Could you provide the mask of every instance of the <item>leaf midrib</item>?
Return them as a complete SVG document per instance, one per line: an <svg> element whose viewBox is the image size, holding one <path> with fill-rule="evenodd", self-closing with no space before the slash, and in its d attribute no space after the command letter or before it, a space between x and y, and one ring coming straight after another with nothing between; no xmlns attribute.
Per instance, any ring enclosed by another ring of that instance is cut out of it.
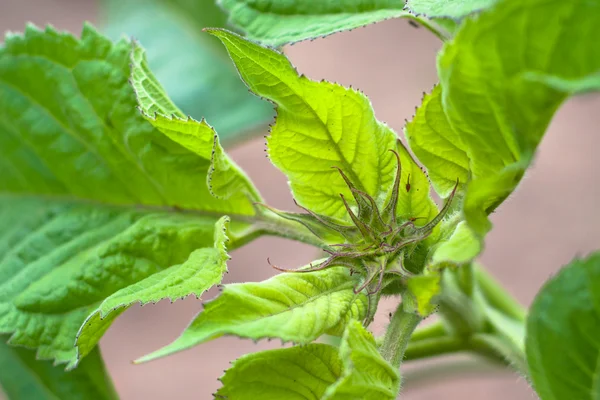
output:
<svg viewBox="0 0 600 400"><path fill-rule="evenodd" d="M207 210L184 208L180 208L176 206L167 206L131 203L117 204L107 203L97 200L66 196L46 194L4 192L0 192L0 201L4 198L27 199L32 199L41 201L67 204L92 206L128 210L136 209L141 211L169 213L183 215L187 214L197 216L214 217L219 218L225 215L232 217L241 222L253 223L262 221L258 215L240 214L230 211Z"/></svg>

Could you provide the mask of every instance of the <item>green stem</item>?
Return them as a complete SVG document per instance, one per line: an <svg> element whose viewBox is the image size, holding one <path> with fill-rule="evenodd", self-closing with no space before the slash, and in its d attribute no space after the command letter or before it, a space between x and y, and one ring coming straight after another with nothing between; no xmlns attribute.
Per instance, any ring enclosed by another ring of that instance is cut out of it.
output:
<svg viewBox="0 0 600 400"><path fill-rule="evenodd" d="M404 354L412 334L415 329L423 318L414 311L415 306L413 301L410 296L406 296L398 307L392 318L391 322L386 331L383 343L380 350L384 358L394 366L399 367L404 357Z"/></svg>
<svg viewBox="0 0 600 400"><path fill-rule="evenodd" d="M474 265L475 278L478 282L480 288L489 304L506 315L522 322L526 321L526 311L523 306L518 303L487 271L487 270L478 264Z"/></svg>
<svg viewBox="0 0 600 400"><path fill-rule="evenodd" d="M293 240L314 246L319 248L323 248L327 246L322 240L299 223L285 219L274 214L270 213L264 213L256 216L252 222L253 224L253 228L260 234L266 234Z"/></svg>
<svg viewBox="0 0 600 400"><path fill-rule="evenodd" d="M495 349L486 342L481 340L477 336L469 337L447 336L445 337L427 339L409 343L404 356L404 361L410 361L428 358L448 354L462 352L470 352L484 357L487 359L503 365L509 364Z"/></svg>
<svg viewBox="0 0 600 400"><path fill-rule="evenodd" d="M486 359L474 358L461 359L449 358L436 360L435 364L430 363L407 371L403 374L403 390L405 391L409 388L443 383L457 377L465 378L467 376L472 377L492 374L496 375L503 370L499 368L498 364L489 362Z"/></svg>
<svg viewBox="0 0 600 400"><path fill-rule="evenodd" d="M438 297L439 309L439 313L449 330L453 335L466 337L475 332L481 331L485 322L484 317L480 308L464 291L464 287L460 286L458 271L448 269L443 272L442 283L442 292Z"/></svg>
<svg viewBox="0 0 600 400"><path fill-rule="evenodd" d="M406 349L404 357L404 361L409 361L416 360L453 353L464 351L466 348L465 342L458 337L445 336L447 337L436 338L432 338L409 343Z"/></svg>
<svg viewBox="0 0 600 400"><path fill-rule="evenodd" d="M447 335L447 331L444 325L441 321L437 321L430 324L417 328L413 333L410 340L410 343L432 338L442 337Z"/></svg>
<svg viewBox="0 0 600 400"><path fill-rule="evenodd" d="M525 354L523 350L505 337L497 334L477 334L472 337L473 344L478 348L486 349L491 352L495 353L497 357L501 357L505 364L511 367L524 377L528 377L529 373Z"/></svg>
<svg viewBox="0 0 600 400"><path fill-rule="evenodd" d="M425 326L420 326L414 330L409 342L409 346L416 342L428 339L435 338L445 337L448 333L446 328L440 320ZM385 338L384 336L380 336L376 338L377 345L380 349L383 344Z"/></svg>

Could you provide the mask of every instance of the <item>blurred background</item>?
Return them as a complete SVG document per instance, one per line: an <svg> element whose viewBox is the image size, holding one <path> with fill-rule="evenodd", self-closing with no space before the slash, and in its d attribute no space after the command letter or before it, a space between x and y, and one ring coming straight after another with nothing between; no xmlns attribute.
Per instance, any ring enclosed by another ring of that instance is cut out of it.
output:
<svg viewBox="0 0 600 400"><path fill-rule="evenodd" d="M492 217L494 225L481 260L523 304L529 305L540 286L566 262L600 247L600 213L596 208L600 203L600 158L595 155L600 147L600 96L588 95L570 100L557 114L540 148L534 165L523 180L517 192L506 201ZM265 157L263 136L268 133L263 123L271 118L272 109L248 96L242 85L225 77L220 81L225 88L216 100L209 94L220 70L230 71L223 58L204 56L221 50L187 51L191 61L164 57L165 48L175 51L182 42L197 40L197 33L181 28L182 23L162 19L169 12L153 6L157 1L119 0L104 8L99 0L0 0L0 31L22 31L27 21L42 26L49 23L60 29L79 34L83 21L91 21L112 37L119 37L127 25L143 24L131 30L147 49L151 65L172 96L184 110L196 117L206 116L228 140L230 154L247 171L269 203L278 208L294 210L285 178ZM300 72L315 80L326 79L359 88L371 98L378 118L401 133L405 119L410 119L423 94L436 83L435 57L441 42L425 29L416 29L403 20L392 20L364 28L286 47L285 51ZM208 399L219 386L218 378L234 359L247 352L277 347L276 343L259 343L233 338L223 338L170 357L139 366L132 365L130 361L166 344L179 334L201 307L199 300L189 299L173 304L163 302L153 306L133 307L115 322L101 342L102 351L121 399ZM414 373L422 364L407 366L407 380L402 398L408 400L459 399L463 398L524 400L535 398L525 381L511 373L481 367L456 376L440 375L423 383ZM314 248L275 238L261 238L232 254L226 282L259 281L274 275L265 258L281 266L296 267L313 260L317 254ZM387 321L387 314L395 308L395 301L382 302L374 330L381 332ZM228 134L241 126L253 137L246 141L232 140ZM126 9L135 5L144 7L144 14L133 16ZM444 359L425 363L438 369L446 365ZM162 30L155 40L144 36L151 30ZM216 294L211 290L205 300ZM111 16L111 25L104 23Z"/></svg>

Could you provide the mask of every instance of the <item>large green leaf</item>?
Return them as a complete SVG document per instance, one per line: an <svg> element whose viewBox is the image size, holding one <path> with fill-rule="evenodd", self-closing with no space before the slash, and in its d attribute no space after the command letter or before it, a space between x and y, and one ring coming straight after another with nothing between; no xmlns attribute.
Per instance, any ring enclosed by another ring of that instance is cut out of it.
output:
<svg viewBox="0 0 600 400"><path fill-rule="evenodd" d="M564 2L557 0L536 0L521 2L505 0L474 18L466 19L455 38L444 46L438 58L439 85L425 97L414 118L405 128L411 147L428 170L435 188L442 197L449 194L453 180L465 183L459 190L463 216L455 215L442 230L449 241L440 247L434 257L440 262L447 261L461 263L472 259L482 250L482 239L492 226L487 216L512 193L530 164L540 141L554 113L569 94L597 89L597 76L600 69L600 33L592 28L600 23L600 4L583 0ZM464 217L466 224L458 224Z"/></svg>
<svg viewBox="0 0 600 400"><path fill-rule="evenodd" d="M358 189L370 195L380 204L389 196L397 165L396 159L390 150L398 149L402 164L402 186L407 188L400 191L398 202L398 214L405 217L423 217L425 222L437 211L436 207L429 197L429 183L421 170L401 144L396 145L397 135L388 127L376 119L368 98L358 91L327 82L315 82L299 75L284 55L274 50L266 48L224 30L211 30L212 34L220 38L226 46L242 77L253 92L277 104L277 120L267 140L269 155L274 164L288 176L295 199L304 206L318 213L350 221L340 197L340 193L351 199L348 187L334 167L340 167ZM410 173L410 191L407 184Z"/></svg>
<svg viewBox="0 0 600 400"><path fill-rule="evenodd" d="M103 320L92 319L93 326L86 325L83 331L83 348L78 352L74 345L76 336L85 320L100 307L103 313L135 301L154 301L166 297L180 297L194 293L200 294L206 287L218 282L223 268L215 265L215 259L202 257L215 251L211 249L193 251L199 248L213 245L214 218L173 213L71 204L54 201L42 203L38 199L0 197L0 220L4 228L0 248L0 332L13 333L9 343L38 349L38 357L43 359L52 358L72 366L89 351L119 313L115 313ZM182 278L201 278L208 279L203 284L197 280L181 281Z"/></svg>
<svg viewBox="0 0 600 400"><path fill-rule="evenodd" d="M92 314L88 316L77 335L77 346L80 354L86 354L92 350L115 318L129 306L134 303L144 304L157 302L163 299L169 299L173 301L193 294L198 298L207 290L214 285L220 283L221 279L227 268L226 263L229 258L225 246L228 240L226 233L228 218L223 216L217 223L214 230L214 247L205 247L193 251L183 263L166 268L117 291L105 299Z"/></svg>
<svg viewBox="0 0 600 400"><path fill-rule="evenodd" d="M214 300L206 303L204 311L200 313L179 338L169 345L138 360L142 362L165 356L217 338L224 335L232 335L257 340L265 338L279 338L285 342L289 341L306 345L338 325L345 317L355 303L360 301L362 313L356 317L365 317L367 300L365 295L353 293L358 282L356 276L350 276L349 270L344 267L336 267L320 271L312 272L280 274L264 282L225 285L222 294Z"/></svg>
<svg viewBox="0 0 600 400"><path fill-rule="evenodd" d="M355 28L387 19L406 16L407 12L403 10L404 0L354 0L341 2L337 0L293 0L284 2L273 0L260 1L252 0L219 0L220 5L229 12L230 22L242 29L249 38L257 40L269 45L278 46L320 36L324 36L341 31Z"/></svg>
<svg viewBox="0 0 600 400"><path fill-rule="evenodd" d="M442 90L442 103L451 126L459 137L469 157L472 180L468 186L464 207L466 218L471 228L481 236L491 227L487 217L515 188L529 163L554 113L569 93L530 77L531 72L561 79L581 79L600 70L600 31L593 28L600 23L600 3L581 0L565 2L558 0L537 0L517 2L507 0L499 3L492 10L481 13L478 17L466 21L453 41L444 47L438 61Z"/></svg>
<svg viewBox="0 0 600 400"><path fill-rule="evenodd" d="M5 337L0 342L0 393L3 389L10 400L59 400L63 399L76 400L112 400L118 398L104 365L98 347L79 365L76 370L67 372L54 366L48 361L40 361L35 359L35 352L22 348L13 347L4 343Z"/></svg>
<svg viewBox="0 0 600 400"><path fill-rule="evenodd" d="M600 338L598 334L600 327L600 253L595 253L587 258L574 260L557 275L545 284L536 297L529 314L527 322L526 351L530 375L536 390L542 400L557 400L568 399L595 400L600 398Z"/></svg>
<svg viewBox="0 0 600 400"><path fill-rule="evenodd" d="M321 399L327 388L337 380L341 374L342 367L337 348L324 344L311 344L304 346L296 346L289 348L265 351L246 355L236 360L221 379L223 386L215 393L215 398L220 399L251 400L259 399L266 400L294 400Z"/></svg>
<svg viewBox="0 0 600 400"><path fill-rule="evenodd" d="M37 357L68 363L72 368L100 336L87 339L85 352L78 353L73 344L83 322L108 297L121 290L139 291L138 282L152 283L157 278L177 280L170 272L190 272L187 267L201 269L199 253L193 253L197 248L213 247L214 225L222 213L230 213L233 219L230 234L232 248L248 232L248 224L240 221L240 214L252 215L257 194L248 181L226 157L209 128L198 129L196 137L215 145L215 157L210 150L199 152L180 144L153 127L136 109L137 103L134 91L129 84L132 44L126 41L113 44L86 25L81 40L49 28L42 32L30 26L23 35L10 35L0 50L0 253L0 333L12 334L9 343L38 349ZM183 296L187 289L175 285L172 292L140 293L139 299ZM216 279L212 274L203 285L190 289L189 293L199 293ZM219 188L220 200L211 195L207 182ZM119 313L114 313L101 324L100 334ZM144 71L149 82L155 82L148 71ZM154 278L148 277L163 270L167 271Z"/></svg>
<svg viewBox="0 0 600 400"><path fill-rule="evenodd" d="M343 367L341 376L335 383L326 390L323 400L393 400L397 398L400 387L400 376L399 371L386 361L378 351L373 335L364 328L360 322L355 320L349 323L341 343L339 351Z"/></svg>
<svg viewBox="0 0 600 400"><path fill-rule="evenodd" d="M9 37L0 52L0 115L2 177L0 191L6 193L72 198L117 205L144 205L243 214L253 214L252 200L242 193L235 194L227 202L213 197L203 182L211 165L210 151L202 155L189 151L157 130L135 111L137 104L134 92L128 84L131 44L125 40L113 45L86 25L80 41L69 35L56 32L49 28L42 32L29 26L24 36L16 35ZM215 135L209 131L205 140L212 143Z"/></svg>
<svg viewBox="0 0 600 400"><path fill-rule="evenodd" d="M406 9L417 15L424 15L430 18L445 18L460 19L468 15L478 11L484 10L494 5L498 0L462 0L458 1L438 0L406 0Z"/></svg>
<svg viewBox="0 0 600 400"><path fill-rule="evenodd" d="M226 14L215 4L215 0L104 0L104 29L109 36L116 39L126 34L135 38L149 51L149 64L176 104L186 113L198 119L205 117L214 125L224 141L237 140L241 135L271 119L273 113L272 107L249 93L239 78L224 49L213 39L201 32L204 27L224 27L226 23Z"/></svg>

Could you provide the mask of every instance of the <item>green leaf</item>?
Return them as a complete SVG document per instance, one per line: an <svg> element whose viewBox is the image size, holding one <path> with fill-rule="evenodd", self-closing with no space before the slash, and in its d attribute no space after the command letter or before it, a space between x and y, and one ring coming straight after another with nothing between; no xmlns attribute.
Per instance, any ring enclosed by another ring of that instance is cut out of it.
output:
<svg viewBox="0 0 600 400"><path fill-rule="evenodd" d="M143 362L165 356L226 335L232 335L257 340L267 338L279 338L285 342L289 341L306 345L338 325L343 320L355 301L367 302L364 294L355 294L354 289L358 283L356 277L351 277L346 267L336 267L320 271L313 272L283 273L263 282L225 285L222 294L214 300L206 303L204 311L200 313L178 339L165 347L138 360Z"/></svg>
<svg viewBox="0 0 600 400"><path fill-rule="evenodd" d="M225 142L235 141L250 130L267 123L272 117L272 107L249 93L239 78L224 49L213 39L201 32L204 27L226 27L226 14L216 5L214 0L104 0L104 31L115 40L125 34L136 38L149 51L149 64L176 104L187 114L191 115L197 119L206 118L213 124Z"/></svg>
<svg viewBox="0 0 600 400"><path fill-rule="evenodd" d="M407 220L411 218L419 218L415 221L415 225L424 225L435 217L438 213L438 208L431 196L431 187L428 177L399 139L397 141L397 151L400 157L401 169L401 187L398 196L398 202L396 214L402 220ZM437 226L431 236L433 238L437 237L439 228Z"/></svg>
<svg viewBox="0 0 600 400"><path fill-rule="evenodd" d="M432 263L437 264L449 263L458 264L464 264L469 262L479 255L482 250L482 245L479 239L468 226L465 221L461 221L456 227L448 239L441 240L439 245L435 250L432 257Z"/></svg>
<svg viewBox="0 0 600 400"><path fill-rule="evenodd" d="M311 344L304 346L296 346L289 348L266 351L245 355L235 361L220 380L223 385L215 394L215 398L220 399L251 400L259 399L266 400L292 400L321 399L327 388L336 381L341 374L342 367L337 348L323 344Z"/></svg>
<svg viewBox="0 0 600 400"><path fill-rule="evenodd" d="M387 19L401 17L409 14L403 10L404 4L403 0L354 0L341 3L336 0L294 0L283 2L272 0L261 1L245 0L219 0L219 4L229 13L230 22L244 31L247 37L272 46L278 46L320 36L324 36L341 31L355 28Z"/></svg>
<svg viewBox="0 0 600 400"><path fill-rule="evenodd" d="M438 59L438 67L441 83L442 104L449 122L469 157L472 180L468 185L464 206L465 215L470 227L480 236L486 233L491 227L487 217L515 188L533 157L535 151L554 113L570 92L559 91L557 86L531 79L532 72L561 80L581 80L600 70L600 32L594 29L600 22L600 5L586 0L563 1L557 0L537 0L518 2L500 1L492 10L482 12L478 17L466 20L453 41L445 45Z"/></svg>
<svg viewBox="0 0 600 400"><path fill-rule="evenodd" d="M600 23L599 5L581 0L566 2L555 0L536 0L525 2L505 1L473 18L467 19L453 40L445 44L438 58L439 85L425 97L414 118L406 127L406 134L412 149L427 169L435 189L443 198L449 194L457 178L463 185L459 188L460 210L452 224L465 218L466 224L459 223L455 231L442 233L449 241L438 247L433 257L435 262L465 263L476 257L483 248L483 237L492 228L488 217L514 190L532 161L537 147L555 111L570 94L597 89L600 66L600 33L588 34L588 30ZM436 2L441 7L453 7L459 4ZM424 4L415 0L407 5Z"/></svg>
<svg viewBox="0 0 600 400"><path fill-rule="evenodd" d="M559 272L559 274L546 283L536 297L529 313L527 323L526 350L531 379L537 392L543 400L556 400L569 399L594 400L600 397L600 336L597 331L600 324L600 253L595 253L585 259L576 259Z"/></svg>
<svg viewBox="0 0 600 400"><path fill-rule="evenodd" d="M441 292L441 275L438 271L425 275L419 275L408 278L407 284L408 293L414 297L414 301L416 306L416 310L421 317L426 317L433 313L436 309L435 297Z"/></svg>
<svg viewBox="0 0 600 400"><path fill-rule="evenodd" d="M49 28L42 32L29 26L24 36L10 35L0 53L0 144L3 175L0 184L1 192L67 197L115 205L138 205L170 207L239 214L253 214L252 200L240 193L225 201L213 197L202 180L210 168L210 154L199 155L174 142L145 121L135 110L137 103L134 92L128 84L131 44L125 40L113 45L87 25L80 40ZM213 133L205 139L211 142L215 139Z"/></svg>
<svg viewBox="0 0 600 400"><path fill-rule="evenodd" d="M284 55L274 50L263 47L224 30L211 30L226 46L242 77L253 92L277 104L277 120L267 140L269 156L275 165L287 175L295 198L304 206L320 214L351 221L340 198L341 193L348 199L353 198L346 184L334 167L340 167L358 189L370 195L381 205L390 194L396 168L396 159L389 150L396 149L400 152L403 171L403 187L408 183L408 174L411 174L411 190L400 190L398 215L425 218L424 222L438 211L429 197L429 184L423 173L401 144L396 145L397 135L387 126L376 120L369 99L358 91L327 82L315 82L299 75Z"/></svg>
<svg viewBox="0 0 600 400"><path fill-rule="evenodd" d="M74 344L80 328L89 315L98 311L98 306L106 313L117 305L166 297L182 297L186 294L199 293L204 286L194 286L197 280L182 283L179 278L204 277L209 280L202 284L209 286L219 280L210 259L205 260L209 265L200 265L202 250L192 253L196 249L213 245L214 218L173 213L69 204L53 201L42 203L36 199L0 197L0 220L5 228L0 246L0 332L13 333L9 343L38 349L38 358L67 362L71 368L89 351L119 313L112 314L106 319L84 328L83 347L78 351ZM161 288L161 283L174 285ZM100 304L108 298L103 309ZM95 336L90 337L86 332L93 332Z"/></svg>
<svg viewBox="0 0 600 400"><path fill-rule="evenodd" d="M467 0L459 1L437 0L406 0L406 9L417 15L423 15L432 18L449 18L458 20L470 14L489 8L495 4L498 0Z"/></svg>
<svg viewBox="0 0 600 400"><path fill-rule="evenodd" d="M153 126L175 142L204 159L211 160L211 165L207 173L207 182L209 190L214 197L225 199L237 196L244 195L249 199L256 202L261 200L260 195L243 171L227 156L219 142L219 138L215 131L205 120L197 121L185 116L171 101L150 70L146 61L145 52L141 47L134 45L132 56L132 72L130 81L135 91L143 115Z"/></svg>
<svg viewBox="0 0 600 400"><path fill-rule="evenodd" d="M354 320L349 323L345 331L339 350L333 346L322 344L312 344L283 349L272 350L246 355L235 361L232 366L221 379L223 386L216 393L215 397L241 400L261 398L267 400L285 399L296 400L312 399L333 400L396 400L400 384L399 372L379 355L373 336L362 325L359 321Z"/></svg>
<svg viewBox="0 0 600 400"><path fill-rule="evenodd" d="M110 400L118 398L102 360L98 347L84 360L76 370L67 372L58 367L53 366L51 362L37 360L33 351L22 348L11 347L5 344L5 340L0 340L0 385L9 399L14 400L57 400L62 399L85 400Z"/></svg>
<svg viewBox="0 0 600 400"><path fill-rule="evenodd" d="M171 303L180 298L184 298L192 294L199 298L207 290L214 285L220 283L223 275L227 270L226 262L229 258L225 246L228 241L227 232L228 217L223 217L217 223L214 230L214 247L201 248L192 252L187 260L181 264L175 265L153 274L114 293L103 301L94 313L89 316L83 324L77 336L77 345L80 353L87 354L98 342L113 320L129 306L134 303L144 304L157 302L163 299L170 299ZM106 318L111 312L116 314Z"/></svg>
<svg viewBox="0 0 600 400"><path fill-rule="evenodd" d="M442 106L441 86L437 85L430 94L426 94L412 121L406 124L405 132L410 148L428 170L432 185L438 194L444 198L448 197L454 188L457 181L463 186L469 180L470 174L469 159L465 147L460 138L452 128Z"/></svg>
<svg viewBox="0 0 600 400"><path fill-rule="evenodd" d="M12 334L8 343L38 349L37 357L74 366L92 347L99 337L89 338L84 352L73 346L82 323L109 297L121 290L139 290L138 282L149 284L158 279L178 280L171 272L189 272L188 266L198 266L202 252L189 256L197 249L213 246L214 226L220 214L232 214L230 235L232 248L252 232L243 219L254 213L253 201L257 197L247 180L222 152L210 128L195 128L194 138L216 144L215 153L190 149L162 133L135 110L137 103L134 91L129 84L132 45L126 40L113 44L86 25L81 40L49 28L42 32L29 26L24 35L10 35L0 50L0 240L0 333ZM178 285L153 294L154 298L182 296L187 290ZM101 334L118 313L113 313L99 325ZM212 189L228 199L212 197L205 180L211 178ZM149 84L155 82L149 72L145 72Z"/></svg>
<svg viewBox="0 0 600 400"><path fill-rule="evenodd" d="M348 325L340 346L340 356L343 366L342 373L338 381L328 388L322 400L393 400L397 398L400 387L400 375L397 369L387 362L379 353L374 339L371 333L366 330L359 321L352 321Z"/></svg>

